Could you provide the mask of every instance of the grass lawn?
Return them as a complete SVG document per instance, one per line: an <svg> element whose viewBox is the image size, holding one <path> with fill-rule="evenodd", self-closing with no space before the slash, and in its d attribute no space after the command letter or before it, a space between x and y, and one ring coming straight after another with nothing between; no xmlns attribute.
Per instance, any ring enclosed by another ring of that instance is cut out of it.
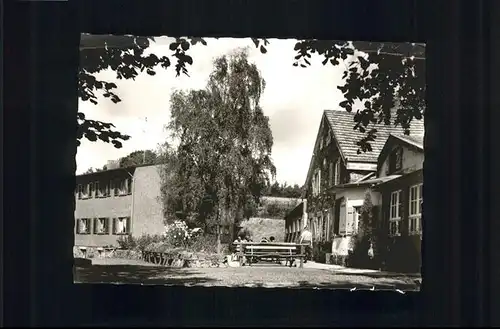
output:
<svg viewBox="0 0 500 329"><path fill-rule="evenodd" d="M74 281L78 283L121 283L166 285L252 287L265 287L274 288L278 287L297 288L322 288L369 289L373 287L378 289L418 290L418 286L412 278L399 274L384 274L380 273L358 274L341 274L329 269L299 268L293 268L271 264L262 264L249 267L195 268L167 268L139 261L134 261L122 259L94 259L92 266L76 268Z"/></svg>

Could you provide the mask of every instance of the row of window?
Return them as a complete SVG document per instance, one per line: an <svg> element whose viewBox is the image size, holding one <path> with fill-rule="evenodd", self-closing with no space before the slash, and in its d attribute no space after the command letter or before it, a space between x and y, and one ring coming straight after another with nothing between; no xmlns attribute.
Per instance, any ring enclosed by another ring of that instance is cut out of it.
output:
<svg viewBox="0 0 500 329"><path fill-rule="evenodd" d="M328 184L330 187L340 184L340 162L338 158L335 162L328 162ZM321 191L321 169L317 169L312 179L312 192L314 196L320 195ZM327 162L325 158L323 161L323 167L327 168Z"/></svg>
<svg viewBox="0 0 500 329"><path fill-rule="evenodd" d="M423 198L422 196L423 184L419 184L410 187L409 194L409 201L408 234L421 234L421 219ZM402 189L391 193L389 224L389 233L393 236L401 235L400 225L402 213Z"/></svg>
<svg viewBox="0 0 500 329"><path fill-rule="evenodd" d="M76 220L76 234L90 234L107 235L111 233L115 235L121 235L130 233L130 217L121 217L117 218L80 218Z"/></svg>
<svg viewBox="0 0 500 329"><path fill-rule="evenodd" d="M119 196L130 195L132 192L132 179L131 178L127 179L116 179L104 182L102 181L91 182L86 184L78 184L76 192L78 199L103 198L114 196Z"/></svg>

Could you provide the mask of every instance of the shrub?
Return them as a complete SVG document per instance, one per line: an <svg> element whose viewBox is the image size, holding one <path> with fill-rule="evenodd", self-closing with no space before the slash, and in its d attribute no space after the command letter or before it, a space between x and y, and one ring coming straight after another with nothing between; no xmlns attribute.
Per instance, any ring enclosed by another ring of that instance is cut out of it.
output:
<svg viewBox="0 0 500 329"><path fill-rule="evenodd" d="M136 241L136 247L140 252L144 251L146 247L154 243L160 243L165 242L166 238L164 236L160 235L150 235L146 234L139 237Z"/></svg>
<svg viewBox="0 0 500 329"><path fill-rule="evenodd" d="M174 221L172 224L166 225L165 235L164 235L166 239L172 246L177 247L186 247L190 245L194 239L196 239L203 231L199 228L189 229L187 225L184 221Z"/></svg>
<svg viewBox="0 0 500 329"><path fill-rule="evenodd" d="M131 250L136 248L137 246L137 242L135 238L130 235L121 235L117 240L117 242L120 248L123 249Z"/></svg>
<svg viewBox="0 0 500 329"><path fill-rule="evenodd" d="M293 210L296 206L298 202L292 201L285 202L275 201L272 201L263 203L262 209L259 213L259 216L263 217L276 218L284 218L286 214Z"/></svg>
<svg viewBox="0 0 500 329"><path fill-rule="evenodd" d="M238 236L239 236L243 239L247 238L250 239L252 238L252 234L251 230L247 227L246 227L239 229Z"/></svg>
<svg viewBox="0 0 500 329"><path fill-rule="evenodd" d="M217 239L215 235L211 235L205 234L207 235L201 235L194 238L192 240L190 244L188 249L197 252L217 253Z"/></svg>

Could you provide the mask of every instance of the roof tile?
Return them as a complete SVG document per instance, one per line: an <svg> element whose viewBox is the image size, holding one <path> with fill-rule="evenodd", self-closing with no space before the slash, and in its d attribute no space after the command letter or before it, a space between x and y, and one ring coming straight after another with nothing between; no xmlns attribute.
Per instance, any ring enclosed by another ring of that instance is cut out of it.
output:
<svg viewBox="0 0 500 329"><path fill-rule="evenodd" d="M415 135L416 140L424 138L419 136L423 136L424 132L424 120L418 120L412 121L410 130L410 136L406 136L403 129L399 126L379 124L371 124L369 127L377 129L377 138L370 143L372 151L358 153L359 146L356 144L365 134L353 129L355 124L354 117L355 113L350 113L344 110L325 110L324 113L332 128L334 135L338 142L341 151L348 161L355 162L369 162L376 163L378 156L382 149L389 135L392 134L402 135L406 138L413 138L409 137Z"/></svg>

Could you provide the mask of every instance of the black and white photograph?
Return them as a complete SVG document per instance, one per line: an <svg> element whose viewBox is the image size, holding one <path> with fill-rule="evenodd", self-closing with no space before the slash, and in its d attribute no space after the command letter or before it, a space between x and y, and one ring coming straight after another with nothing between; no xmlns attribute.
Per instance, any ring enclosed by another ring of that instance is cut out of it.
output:
<svg viewBox="0 0 500 329"><path fill-rule="evenodd" d="M421 251L422 235L425 89L425 44L329 40L181 37L82 34L80 45L79 98L76 165L74 244L74 283L85 283L282 288L419 291L421 283Z"/></svg>

